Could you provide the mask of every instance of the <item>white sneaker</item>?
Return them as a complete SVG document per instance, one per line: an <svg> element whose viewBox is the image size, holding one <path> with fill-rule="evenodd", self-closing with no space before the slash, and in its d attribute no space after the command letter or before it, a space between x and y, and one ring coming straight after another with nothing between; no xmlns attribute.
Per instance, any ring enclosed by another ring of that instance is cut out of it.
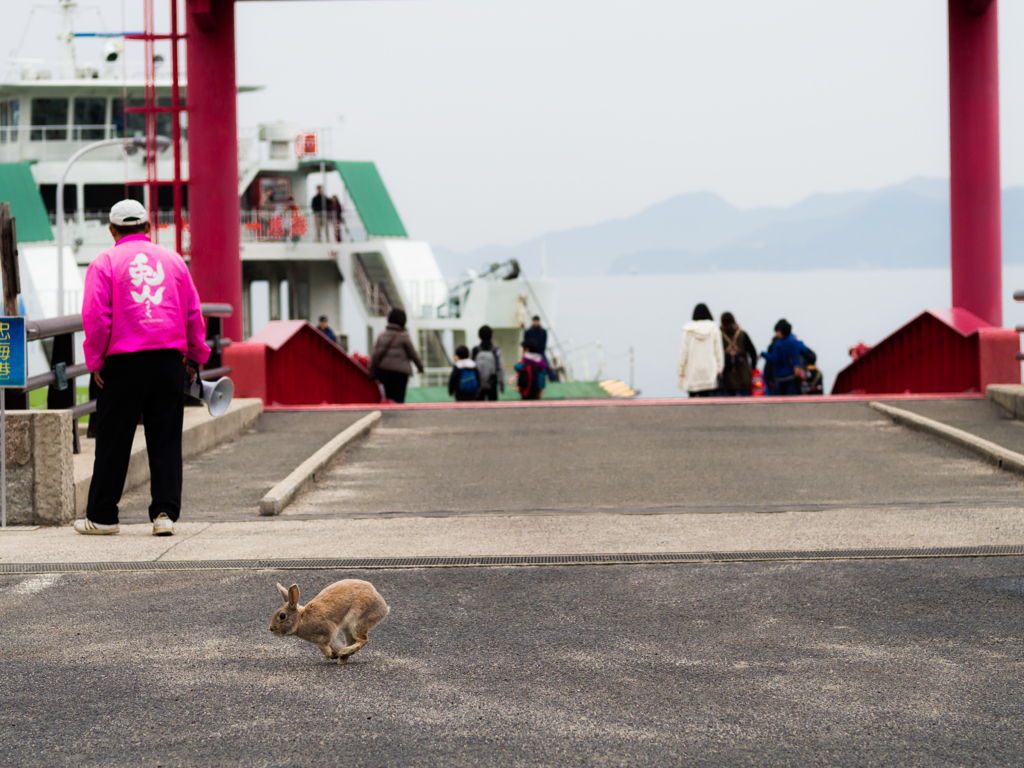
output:
<svg viewBox="0 0 1024 768"><path fill-rule="evenodd" d="M174 531L174 525L166 513L160 513L153 521L153 530L152 532L154 536L166 536L173 535Z"/></svg>
<svg viewBox="0 0 1024 768"><path fill-rule="evenodd" d="M119 531L119 524L110 524L106 525L96 523L86 518L75 520L74 527L75 531L81 534L90 535L106 535L117 534Z"/></svg>

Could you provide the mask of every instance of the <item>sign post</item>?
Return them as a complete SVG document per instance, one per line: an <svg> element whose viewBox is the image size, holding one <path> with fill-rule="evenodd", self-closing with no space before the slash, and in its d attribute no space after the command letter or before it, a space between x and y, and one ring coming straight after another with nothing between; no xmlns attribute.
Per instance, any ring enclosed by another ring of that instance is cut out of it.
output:
<svg viewBox="0 0 1024 768"><path fill-rule="evenodd" d="M0 529L7 529L6 502L6 466L7 462L6 439L6 398L3 389L10 388L22 388L26 387L27 369L26 338L25 323L24 317L0 317Z"/></svg>

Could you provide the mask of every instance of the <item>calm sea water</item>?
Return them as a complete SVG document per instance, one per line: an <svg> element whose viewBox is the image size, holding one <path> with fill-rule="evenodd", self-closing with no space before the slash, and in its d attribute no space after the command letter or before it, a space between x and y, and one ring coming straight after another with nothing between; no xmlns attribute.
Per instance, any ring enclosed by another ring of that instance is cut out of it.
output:
<svg viewBox="0 0 1024 768"><path fill-rule="evenodd" d="M677 387L676 366L683 324L690 318L695 303L706 302L717 319L723 311L731 311L761 351L766 348L778 318L785 317L793 325L795 334L816 352L829 392L837 372L850 363L847 349L861 340L869 344L876 343L925 309L951 306L950 270L915 270L826 270L789 273L723 272L694 275L623 276L559 280L558 308L553 311L556 334L569 346L583 346L599 340L606 359L605 377L630 380L628 348L633 345L635 356L634 382L644 397L675 397L684 395ZM1024 304L1012 301L1013 290L1024 289L1024 266L1004 267L1004 325L1024 324ZM596 347L589 346L573 355L577 377L582 377L585 368L596 376L599 357Z"/></svg>

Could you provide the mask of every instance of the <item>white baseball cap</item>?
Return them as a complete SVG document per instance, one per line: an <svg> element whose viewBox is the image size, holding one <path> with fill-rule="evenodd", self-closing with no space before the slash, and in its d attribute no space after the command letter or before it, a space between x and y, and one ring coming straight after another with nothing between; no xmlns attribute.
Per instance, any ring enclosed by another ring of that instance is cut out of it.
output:
<svg viewBox="0 0 1024 768"><path fill-rule="evenodd" d="M146 209L140 202L131 199L127 199L118 202L110 209L109 219L110 223L116 226L123 226L128 227L135 226L148 222L148 214Z"/></svg>

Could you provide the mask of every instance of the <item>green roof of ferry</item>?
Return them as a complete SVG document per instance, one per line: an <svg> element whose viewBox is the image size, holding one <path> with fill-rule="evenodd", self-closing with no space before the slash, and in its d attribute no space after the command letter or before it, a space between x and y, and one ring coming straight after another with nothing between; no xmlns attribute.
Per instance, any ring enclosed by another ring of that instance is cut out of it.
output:
<svg viewBox="0 0 1024 768"><path fill-rule="evenodd" d="M368 235L382 237L407 237L408 235L376 167L373 162L336 161L324 160L325 170L338 170ZM301 167L306 170L319 168L321 160L302 162Z"/></svg>
<svg viewBox="0 0 1024 768"><path fill-rule="evenodd" d="M29 163L0 163L0 202L10 203L11 214L16 220L16 236L19 242L54 241L54 235L50 225L47 212L31 170Z"/></svg>

